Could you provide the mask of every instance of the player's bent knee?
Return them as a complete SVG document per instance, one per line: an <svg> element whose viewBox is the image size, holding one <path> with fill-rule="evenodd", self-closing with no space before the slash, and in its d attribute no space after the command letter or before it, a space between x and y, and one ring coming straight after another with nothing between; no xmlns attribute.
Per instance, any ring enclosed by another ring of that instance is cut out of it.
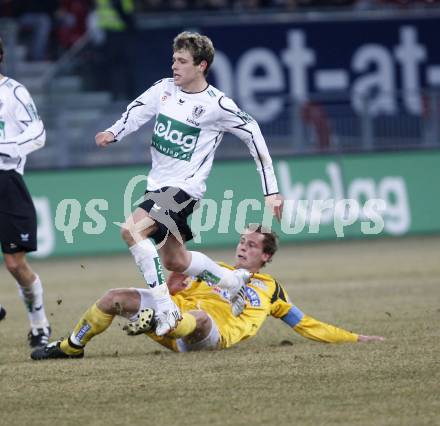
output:
<svg viewBox="0 0 440 426"><path fill-rule="evenodd" d="M203 316L201 316L198 318L196 318L197 327L204 331L208 335L210 331L212 326L212 321L210 317L205 313L203 311Z"/></svg>
<svg viewBox="0 0 440 426"><path fill-rule="evenodd" d="M162 260L163 266L170 271L179 272L184 272L187 268L188 266L184 259L179 257L180 256L173 257L169 256L164 256Z"/></svg>
<svg viewBox="0 0 440 426"><path fill-rule="evenodd" d="M113 305L114 291L112 288L111 290L109 290L97 301L97 305L99 309L106 313L110 313Z"/></svg>
<svg viewBox="0 0 440 426"><path fill-rule="evenodd" d="M120 290L122 289L111 289L106 292L98 302L97 304L100 309L106 313L112 313L119 314L122 312L124 304L125 294L126 289Z"/></svg>
<svg viewBox="0 0 440 426"><path fill-rule="evenodd" d="M220 335L217 327L215 323L208 314L200 310L187 312L196 318L196 328L193 333L181 339L177 339L177 346L180 352L207 350L214 350L219 349Z"/></svg>
<svg viewBox="0 0 440 426"><path fill-rule="evenodd" d="M145 228L139 228L132 224L131 225L126 223L121 228L120 233L121 237L127 244L127 245L131 246L140 241L147 238L154 233L157 228L153 225Z"/></svg>
<svg viewBox="0 0 440 426"><path fill-rule="evenodd" d="M117 289L112 289L106 292L102 298L98 300L97 305L104 313L123 316L126 317L130 317L139 310L140 302L140 296L137 290L132 288L119 288Z"/></svg>
<svg viewBox="0 0 440 426"><path fill-rule="evenodd" d="M121 238L128 244L130 245L134 243L134 239L131 230L125 227L122 227L120 231Z"/></svg>
<svg viewBox="0 0 440 426"><path fill-rule="evenodd" d="M212 325L212 321L210 317L205 312L201 310L200 310L188 312L196 318L196 333L200 335L200 336L204 336L208 335L211 329Z"/></svg>
<svg viewBox="0 0 440 426"><path fill-rule="evenodd" d="M24 256L21 254L8 254L4 253L4 259L6 267L11 274L15 275L19 273L25 268L26 268L26 264L24 260Z"/></svg>

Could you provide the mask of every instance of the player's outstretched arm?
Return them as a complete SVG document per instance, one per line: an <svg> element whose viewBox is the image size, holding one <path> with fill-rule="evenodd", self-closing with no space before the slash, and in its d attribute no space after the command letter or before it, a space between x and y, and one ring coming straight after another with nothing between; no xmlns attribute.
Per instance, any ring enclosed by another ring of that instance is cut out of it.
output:
<svg viewBox="0 0 440 426"><path fill-rule="evenodd" d="M384 337L380 336L358 335L358 342L365 342L380 341L384 341L385 339Z"/></svg>
<svg viewBox="0 0 440 426"><path fill-rule="evenodd" d="M161 97L161 92L163 85L163 80L160 80L152 86L127 106L126 110L119 119L113 125L109 127L103 132L98 133L95 138L97 145L103 147L107 146L110 143L119 141L128 135L138 130L143 125L155 116L158 111Z"/></svg>
<svg viewBox="0 0 440 426"><path fill-rule="evenodd" d="M296 326L294 328L295 331L304 337L309 339L325 343L351 343L362 342L381 341L386 340L380 336L372 336L360 335L332 325L317 320L306 315L301 322Z"/></svg>
<svg viewBox="0 0 440 426"><path fill-rule="evenodd" d="M335 326L317 320L305 314L293 305L287 315L280 317L283 321L293 328L293 330L305 338L325 343L351 343L360 342L381 341L386 340L380 336L375 336L359 335Z"/></svg>
<svg viewBox="0 0 440 426"><path fill-rule="evenodd" d="M234 101L229 98L223 96L218 100L220 114L219 117L219 126L222 131L230 132L246 143L252 156L256 162L257 170L260 175L263 192L266 200L266 205L270 207L276 218L280 221L282 210L282 198L279 193L277 181L268 147L257 122L248 114L238 108Z"/></svg>

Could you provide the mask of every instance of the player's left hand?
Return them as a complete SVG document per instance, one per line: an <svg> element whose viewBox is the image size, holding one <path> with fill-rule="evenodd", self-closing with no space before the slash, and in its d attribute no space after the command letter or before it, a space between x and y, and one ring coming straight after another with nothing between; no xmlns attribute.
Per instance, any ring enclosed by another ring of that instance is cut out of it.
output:
<svg viewBox="0 0 440 426"><path fill-rule="evenodd" d="M358 342L365 342L380 341L384 341L385 339L384 337L380 336L373 336L363 335L359 335L358 338Z"/></svg>
<svg viewBox="0 0 440 426"><path fill-rule="evenodd" d="M283 207L284 200L281 194L278 193L276 194L269 195L265 197L265 204L272 210L274 217L278 220L276 221L280 222L282 217Z"/></svg>
<svg viewBox="0 0 440 426"><path fill-rule="evenodd" d="M100 132L96 134L95 139L96 145L99 147L105 147L109 145L111 143L115 142L115 136L109 131L103 131L105 132Z"/></svg>

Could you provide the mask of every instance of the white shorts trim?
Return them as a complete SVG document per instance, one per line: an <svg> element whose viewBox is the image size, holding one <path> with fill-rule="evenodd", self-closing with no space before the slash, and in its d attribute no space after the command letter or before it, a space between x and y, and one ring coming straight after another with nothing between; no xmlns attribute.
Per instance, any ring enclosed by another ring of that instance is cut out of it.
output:
<svg viewBox="0 0 440 426"><path fill-rule="evenodd" d="M221 338L219 330L215 322L212 317L207 314L211 321L211 328L210 332L207 337L200 341L193 344L188 344L182 339L176 339L177 347L179 352L183 352L207 350L215 350L220 348L220 342ZM140 311L146 308L152 308L154 305L153 299L151 293L148 289L138 288L131 288L138 292L140 296L140 304L138 312L129 319L130 321L134 321L138 319Z"/></svg>
<svg viewBox="0 0 440 426"><path fill-rule="evenodd" d="M186 343L182 338L176 340L178 351L181 352L199 351L208 350L216 350L220 349L220 333L216 324L212 318L207 314L211 321L211 330L207 337L201 341L191 344Z"/></svg>
<svg viewBox="0 0 440 426"><path fill-rule="evenodd" d="M150 290L141 288L135 288L133 287L129 289L135 290L139 293L140 297L140 303L139 308L136 314L135 314L129 318L129 321L135 321L139 318L139 314L143 309L148 308L153 308L154 306L153 298L151 294Z"/></svg>

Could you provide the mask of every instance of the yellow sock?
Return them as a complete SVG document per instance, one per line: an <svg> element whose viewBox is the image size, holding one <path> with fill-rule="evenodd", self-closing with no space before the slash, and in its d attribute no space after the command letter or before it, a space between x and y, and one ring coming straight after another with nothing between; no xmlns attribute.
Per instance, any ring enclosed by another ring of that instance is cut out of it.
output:
<svg viewBox="0 0 440 426"><path fill-rule="evenodd" d="M167 335L167 336L178 339L186 336L192 333L196 328L196 318L192 315L189 313L183 313L182 315L182 319L178 324L177 328L172 332Z"/></svg>
<svg viewBox="0 0 440 426"><path fill-rule="evenodd" d="M147 336L156 342L165 347L175 352L179 352L177 345L177 340L174 338L168 336L170 335L162 336L157 336L154 331L153 331L146 333Z"/></svg>
<svg viewBox="0 0 440 426"><path fill-rule="evenodd" d="M75 327L70 337L62 341L60 347L62 351L68 354L77 354L82 352L85 345L95 336L106 330L110 325L114 317L113 315L105 313L99 309L95 303L85 312Z"/></svg>

